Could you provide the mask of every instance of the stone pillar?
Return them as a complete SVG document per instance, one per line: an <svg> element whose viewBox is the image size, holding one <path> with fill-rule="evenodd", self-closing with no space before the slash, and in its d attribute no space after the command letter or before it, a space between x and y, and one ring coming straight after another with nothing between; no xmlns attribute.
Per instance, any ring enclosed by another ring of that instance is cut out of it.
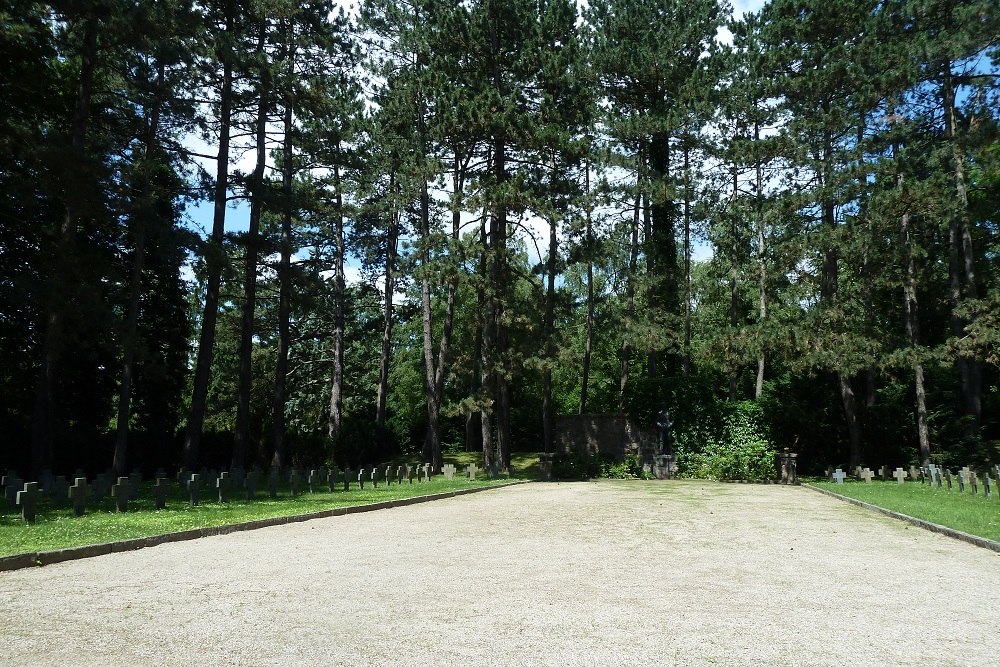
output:
<svg viewBox="0 0 1000 667"><path fill-rule="evenodd" d="M797 453L791 453L787 448L777 455L779 467L779 481L783 484L798 484L797 471Z"/></svg>
<svg viewBox="0 0 1000 667"><path fill-rule="evenodd" d="M541 477L542 481L552 481L553 475L553 462L555 457L555 453L543 453L539 455L539 464L541 472Z"/></svg>
<svg viewBox="0 0 1000 667"><path fill-rule="evenodd" d="M672 455L664 455L660 454L653 457L654 460L652 470L653 475L657 479L672 479L676 473L676 456Z"/></svg>

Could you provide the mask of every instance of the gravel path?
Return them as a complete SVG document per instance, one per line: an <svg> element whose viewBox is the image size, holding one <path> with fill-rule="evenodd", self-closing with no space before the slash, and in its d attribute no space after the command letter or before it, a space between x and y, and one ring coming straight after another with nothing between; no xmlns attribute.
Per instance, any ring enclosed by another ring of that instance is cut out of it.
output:
<svg viewBox="0 0 1000 667"><path fill-rule="evenodd" d="M523 485L424 504L287 525L0 574L0 664L13 667L148 665L387 665L425 666L504 665L936 665L997 665L1000 661L1000 560L998 554L920 530L801 488L681 482L602 482Z"/></svg>

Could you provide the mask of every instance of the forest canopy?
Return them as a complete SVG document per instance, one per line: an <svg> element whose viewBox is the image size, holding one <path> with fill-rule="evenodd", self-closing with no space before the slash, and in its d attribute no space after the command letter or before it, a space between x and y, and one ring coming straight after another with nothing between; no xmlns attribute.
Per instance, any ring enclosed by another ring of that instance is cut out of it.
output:
<svg viewBox="0 0 1000 667"><path fill-rule="evenodd" d="M0 396L0 467L26 471L216 465L358 464L404 453L439 465L448 447L482 452L484 466L508 467L512 450L552 451L557 414L624 412L650 429L658 409L670 407L682 468L744 419L772 446L798 452L805 467L1000 461L1000 237L1000 12L994 0L775 0L742 15L716 0L364 0L347 10L327 0L0 0ZM195 211L211 212L206 230L193 223Z"/></svg>

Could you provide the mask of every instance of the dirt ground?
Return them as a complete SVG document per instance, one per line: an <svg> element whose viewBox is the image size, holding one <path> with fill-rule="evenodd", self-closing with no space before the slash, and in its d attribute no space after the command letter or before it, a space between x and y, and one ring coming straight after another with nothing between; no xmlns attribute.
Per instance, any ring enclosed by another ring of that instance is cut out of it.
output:
<svg viewBox="0 0 1000 667"><path fill-rule="evenodd" d="M401 508L322 519L0 574L0 665L16 667L147 665L410 665L417 666L502 665L908 665L1000 665L1000 558L998 554L915 528L802 488L717 484L694 481L528 484Z"/></svg>

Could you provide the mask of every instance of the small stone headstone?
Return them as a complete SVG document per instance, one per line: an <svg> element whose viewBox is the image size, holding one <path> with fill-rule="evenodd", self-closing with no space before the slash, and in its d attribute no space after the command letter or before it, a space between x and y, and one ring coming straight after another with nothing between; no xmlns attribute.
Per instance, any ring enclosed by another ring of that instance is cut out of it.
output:
<svg viewBox="0 0 1000 667"><path fill-rule="evenodd" d="M936 472L936 479L937 485L940 489L942 486L942 473L940 467Z"/></svg>
<svg viewBox="0 0 1000 667"><path fill-rule="evenodd" d="M408 466L402 465L397 467L396 474L395 478L398 484L402 484L403 480L407 478L408 472Z"/></svg>
<svg viewBox="0 0 1000 667"><path fill-rule="evenodd" d="M425 478L430 481L433 475L433 467L431 463L424 463Z"/></svg>
<svg viewBox="0 0 1000 667"><path fill-rule="evenodd" d="M51 495L56 505L61 506L68 497L68 492L69 486L68 482L64 476L56 476L50 483Z"/></svg>
<svg viewBox="0 0 1000 667"><path fill-rule="evenodd" d="M320 483L320 475L318 469L310 469L307 476L307 485L309 493L311 494L315 493L315 489Z"/></svg>
<svg viewBox="0 0 1000 667"><path fill-rule="evenodd" d="M967 473L962 470L960 470L957 476L959 487L960 493L964 493L967 480Z"/></svg>
<svg viewBox="0 0 1000 667"><path fill-rule="evenodd" d="M407 477L410 484L413 484L416 474L416 467L411 465L407 465Z"/></svg>
<svg viewBox="0 0 1000 667"><path fill-rule="evenodd" d="M947 488L950 492L952 489L952 475L949 469L945 468L944 471L944 476L947 483Z"/></svg>
<svg viewBox="0 0 1000 667"><path fill-rule="evenodd" d="M82 516L85 512L86 503L90 490L88 486L86 477L76 477L74 483L68 490L68 496L71 502L75 516Z"/></svg>
<svg viewBox="0 0 1000 667"><path fill-rule="evenodd" d="M170 482L164 477L158 477L152 487L152 490L154 498L155 509L164 509L166 504L166 496L168 492Z"/></svg>
<svg viewBox="0 0 1000 667"><path fill-rule="evenodd" d="M343 489L345 492L350 490L350 485L352 472L349 466L344 468L343 475Z"/></svg>
<svg viewBox="0 0 1000 667"><path fill-rule="evenodd" d="M978 495L978 476L975 471L971 471L969 476L969 480L971 489L973 495Z"/></svg>
<svg viewBox="0 0 1000 667"><path fill-rule="evenodd" d="M370 475L366 469L361 468L357 475L357 479L358 485L360 490L363 490L366 481L366 477Z"/></svg>
<svg viewBox="0 0 1000 667"><path fill-rule="evenodd" d="M856 478L860 480L862 475L863 469L861 466L856 466L854 470L853 476Z"/></svg>
<svg viewBox="0 0 1000 667"><path fill-rule="evenodd" d="M907 472L901 468L897 468L893 474L893 476L897 480L897 484L903 484L907 476Z"/></svg>
<svg viewBox="0 0 1000 667"><path fill-rule="evenodd" d="M216 480L215 487L218 492L218 498L220 503L224 502L228 502L232 483L228 472L222 471Z"/></svg>
<svg viewBox="0 0 1000 667"><path fill-rule="evenodd" d="M838 467L831 476L837 484L843 484L847 476L845 472Z"/></svg>
<svg viewBox="0 0 1000 667"><path fill-rule="evenodd" d="M923 476L920 472L916 467L911 465L908 472L909 476L912 480L916 480L921 477L921 482Z"/></svg>
<svg viewBox="0 0 1000 667"><path fill-rule="evenodd" d="M34 523L36 519L37 505L39 489L39 482L26 482L16 494L15 501L16 505L20 507L23 520L27 523Z"/></svg>
<svg viewBox="0 0 1000 667"><path fill-rule="evenodd" d="M118 478L117 483L111 487L111 495L114 499L116 512L123 513L127 512L129 499L130 499L129 478L124 476Z"/></svg>
<svg viewBox="0 0 1000 667"><path fill-rule="evenodd" d="M989 473L985 473L983 482L984 484L984 494L987 499L991 497L991 479Z"/></svg>
<svg viewBox="0 0 1000 667"><path fill-rule="evenodd" d="M23 489L24 481L16 475L9 475L5 477L5 495L12 505L16 505L17 494Z"/></svg>
<svg viewBox="0 0 1000 667"><path fill-rule="evenodd" d="M189 494L189 501L191 506L197 506L199 503L199 497L201 481L201 473L192 473L187 483L187 487Z"/></svg>
<svg viewBox="0 0 1000 667"><path fill-rule="evenodd" d="M260 484L262 475L261 471L257 469L252 469L246 476L243 483L244 497L247 500L251 500L255 497Z"/></svg>
<svg viewBox="0 0 1000 667"><path fill-rule="evenodd" d="M129 490L130 496L129 500L133 501L137 500L140 492L142 481L142 474L137 470L133 470L129 476Z"/></svg>
<svg viewBox="0 0 1000 667"><path fill-rule="evenodd" d="M449 463L449 464L444 465L442 469L446 479L450 481L453 479L456 469L453 464Z"/></svg>
<svg viewBox="0 0 1000 667"><path fill-rule="evenodd" d="M385 476L384 476L386 487L391 486L394 478L394 468L391 466L387 466L384 472Z"/></svg>
<svg viewBox="0 0 1000 667"><path fill-rule="evenodd" d="M105 473L101 473L96 476L91 488L92 494L96 503L103 501L105 497L108 493L111 485L109 477Z"/></svg>
<svg viewBox="0 0 1000 667"><path fill-rule="evenodd" d="M468 478L471 480L475 480L479 469L475 464L470 464L467 469Z"/></svg>
<svg viewBox="0 0 1000 667"><path fill-rule="evenodd" d="M373 488L377 488L379 479L379 471L377 467L372 467L370 474L370 480Z"/></svg>
<svg viewBox="0 0 1000 667"><path fill-rule="evenodd" d="M328 474L328 484L329 492L331 493L335 492L339 481L341 476L341 474L338 468L334 467Z"/></svg>

